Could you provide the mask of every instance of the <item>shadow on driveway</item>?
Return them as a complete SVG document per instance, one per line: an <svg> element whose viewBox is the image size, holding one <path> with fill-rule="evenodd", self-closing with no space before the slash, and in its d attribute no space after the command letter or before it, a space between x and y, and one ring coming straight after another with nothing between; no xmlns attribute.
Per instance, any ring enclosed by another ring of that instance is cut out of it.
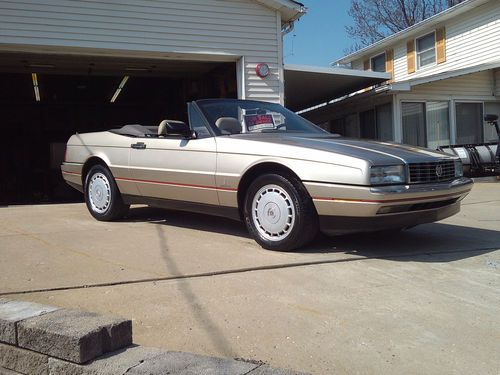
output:
<svg viewBox="0 0 500 375"><path fill-rule="evenodd" d="M320 236L311 245L293 252L297 254L336 253L350 254L370 258L375 258L399 261L448 262L488 253L495 250L500 249L500 231L489 230L442 223L433 223L419 226L406 231L387 233L362 233L332 237ZM165 210L147 207L133 208L125 221L138 221L222 234L250 238L244 224L230 219L186 212Z"/></svg>

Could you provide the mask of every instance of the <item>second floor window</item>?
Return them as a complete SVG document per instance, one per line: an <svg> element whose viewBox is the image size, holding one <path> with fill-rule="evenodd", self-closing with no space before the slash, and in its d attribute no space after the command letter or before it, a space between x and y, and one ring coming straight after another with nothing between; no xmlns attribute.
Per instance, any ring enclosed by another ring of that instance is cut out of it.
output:
<svg viewBox="0 0 500 375"><path fill-rule="evenodd" d="M420 68L432 65L436 63L435 33L433 32L429 34L417 39L416 41L417 63L417 67Z"/></svg>
<svg viewBox="0 0 500 375"><path fill-rule="evenodd" d="M377 72L385 72L386 70L386 57L385 53L384 53L371 58L371 70Z"/></svg>

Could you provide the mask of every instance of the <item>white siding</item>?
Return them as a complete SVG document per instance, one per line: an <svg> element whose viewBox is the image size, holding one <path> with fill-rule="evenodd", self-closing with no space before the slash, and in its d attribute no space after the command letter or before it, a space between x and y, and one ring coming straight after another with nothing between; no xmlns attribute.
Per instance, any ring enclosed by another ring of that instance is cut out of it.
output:
<svg viewBox="0 0 500 375"><path fill-rule="evenodd" d="M397 46L399 52L397 65L396 80L398 81L431 75L446 71L450 71L500 60L500 2L496 1L492 1L482 6L475 8L474 10L449 21L444 25L446 29L446 51L447 59L445 63L434 66L430 68L422 69L413 74L408 75L406 61L406 44Z"/></svg>
<svg viewBox="0 0 500 375"><path fill-rule="evenodd" d="M458 77L415 86L412 89L412 93L418 94L467 96L474 97L493 97L494 89L494 84L491 71L485 71Z"/></svg>
<svg viewBox="0 0 500 375"><path fill-rule="evenodd" d="M98 54L113 51L130 52L136 55L143 53L150 57L185 59L215 59L235 61L245 56L245 97L279 102L284 97L280 89L282 58L280 51L281 38L279 13L249 0L94 0L39 0L35 2L28 0L0 0L0 51L14 50L39 51L59 52L88 50ZM255 66L260 62L267 62L271 68L271 75L263 80L255 75Z"/></svg>
<svg viewBox="0 0 500 375"><path fill-rule="evenodd" d="M447 62L419 70L412 74L407 73L406 41L400 42L393 46L395 55L394 68L396 81L400 81L437 74L442 72L455 70L500 60L500 1L496 0L487 3L442 24L446 30L446 48ZM351 64L358 67L362 62L361 58ZM432 32L434 28L420 34L423 35ZM375 55L384 51L375 51L370 55Z"/></svg>

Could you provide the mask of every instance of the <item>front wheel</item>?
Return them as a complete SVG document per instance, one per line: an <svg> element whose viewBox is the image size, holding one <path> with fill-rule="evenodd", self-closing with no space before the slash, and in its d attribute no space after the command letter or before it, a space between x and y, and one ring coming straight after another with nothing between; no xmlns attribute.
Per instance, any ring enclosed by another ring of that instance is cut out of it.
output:
<svg viewBox="0 0 500 375"><path fill-rule="evenodd" d="M125 216L129 210L129 205L124 204L116 183L110 171L105 167L101 165L96 165L91 168L87 174L85 182L85 199L87 207L92 216L98 220L103 221L110 221L119 219Z"/></svg>
<svg viewBox="0 0 500 375"><path fill-rule="evenodd" d="M318 233L318 217L313 203L307 191L299 180L292 176L283 174L267 174L261 176L254 181L247 191L244 208L244 217L247 228L252 236L263 248L271 250L280 250L284 251L297 249L311 241Z"/></svg>

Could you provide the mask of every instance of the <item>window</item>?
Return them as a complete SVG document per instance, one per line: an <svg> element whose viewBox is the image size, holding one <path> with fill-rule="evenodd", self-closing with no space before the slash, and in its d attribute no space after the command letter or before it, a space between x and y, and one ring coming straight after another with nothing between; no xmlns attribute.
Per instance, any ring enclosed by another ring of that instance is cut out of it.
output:
<svg viewBox="0 0 500 375"><path fill-rule="evenodd" d="M449 109L449 102L445 101L435 101L431 102L418 102L414 103L406 102L402 103L403 127L403 143L417 146L426 147L433 149L437 149L438 147L450 144Z"/></svg>
<svg viewBox="0 0 500 375"><path fill-rule="evenodd" d="M385 53L379 55L372 58L371 61L371 70L377 72L385 72L386 70L386 57Z"/></svg>
<svg viewBox="0 0 500 375"><path fill-rule="evenodd" d="M420 68L431 65L435 64L436 61L435 34L434 32L431 33L416 40L417 63L417 67Z"/></svg>
<svg viewBox="0 0 500 375"><path fill-rule="evenodd" d="M456 103L456 116L457 138L457 144L473 144L482 143L483 137L483 103Z"/></svg>
<svg viewBox="0 0 500 375"><path fill-rule="evenodd" d="M425 103L412 103L404 102L402 105L402 116L403 138L403 143L411 145L426 147L425 130Z"/></svg>
<svg viewBox="0 0 500 375"><path fill-rule="evenodd" d="M449 102L445 101L438 102L426 102L427 128L427 148L436 149L441 146L449 145L450 143L449 110Z"/></svg>
<svg viewBox="0 0 500 375"><path fill-rule="evenodd" d="M498 136L495 127L484 121L484 142L498 142ZM495 114L500 116L500 102L488 102L484 104L484 115L491 114Z"/></svg>
<svg viewBox="0 0 500 375"><path fill-rule="evenodd" d="M370 139L374 139L382 141L388 141L393 140L392 103L387 103L389 104L380 105L371 110L360 113L360 126L361 138Z"/></svg>
<svg viewBox="0 0 500 375"><path fill-rule="evenodd" d="M193 105L189 105L189 124L191 129L197 132L198 138L206 138L211 136L211 135L205 124L204 120L202 117Z"/></svg>

